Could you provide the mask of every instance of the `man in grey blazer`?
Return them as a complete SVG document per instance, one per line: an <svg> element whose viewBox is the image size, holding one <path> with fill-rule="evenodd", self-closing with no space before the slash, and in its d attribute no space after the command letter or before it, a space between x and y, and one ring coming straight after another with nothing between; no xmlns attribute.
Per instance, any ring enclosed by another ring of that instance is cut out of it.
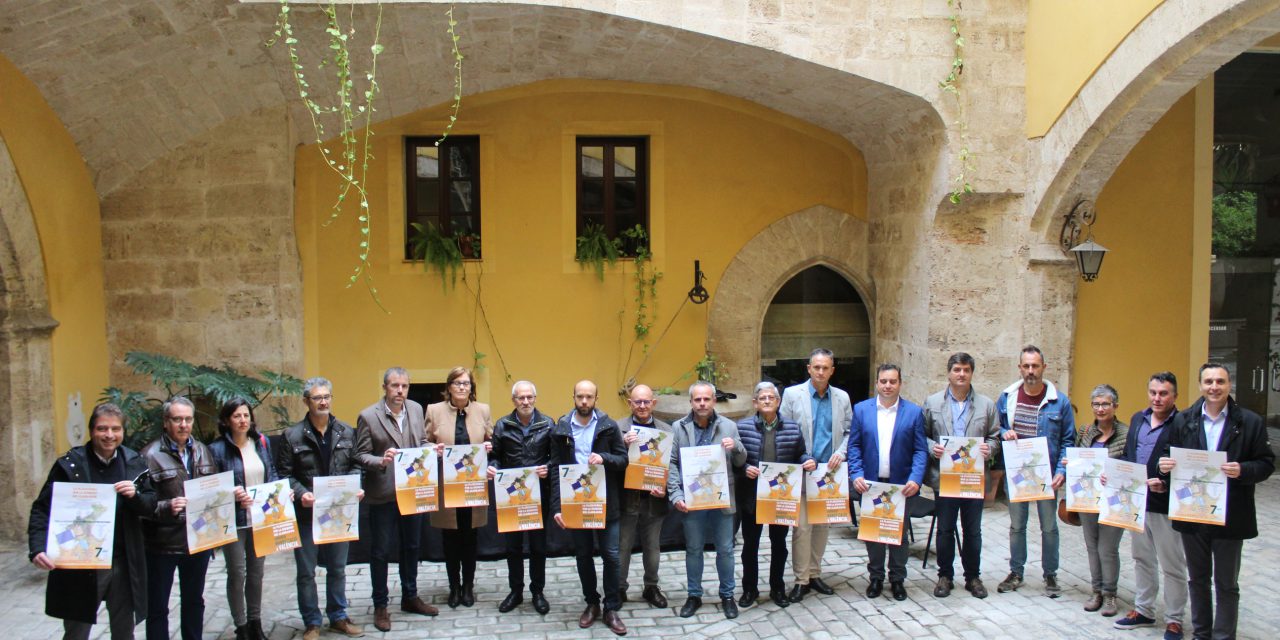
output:
<svg viewBox="0 0 1280 640"><path fill-rule="evenodd" d="M1000 426L995 405L991 399L976 392L971 385L975 366L975 360L967 353L959 352L950 356L947 363L948 387L926 398L923 408L926 436L930 457L925 480L937 495L939 488L939 461L943 453L942 438L947 436L981 438L980 452L984 465L998 449ZM977 598L985 598L988 594L980 578L981 524L984 504L982 498L938 497L936 499L938 580L933 593L937 597L948 597L953 587L956 526L959 519L963 535L961 560L965 579L964 588Z"/></svg>
<svg viewBox="0 0 1280 640"><path fill-rule="evenodd" d="M810 379L801 384L788 387L783 394L780 411L783 417L800 425L806 453L812 456L819 465L826 464L829 469L834 469L845 461L849 428L852 418L852 406L848 394L843 390L830 386L829 382L835 368L833 352L819 347L811 353L807 367ZM792 541L792 565L795 583L789 595L790 602L799 602L812 590L824 595L831 595L835 591L821 579L821 568L829 531L828 525L813 525L808 522L806 510L801 508L798 525L794 531Z"/></svg>
<svg viewBox="0 0 1280 640"><path fill-rule="evenodd" d="M384 397L359 413L355 441L356 462L363 470L364 502L370 506L370 528L371 532L370 567L375 628L384 632L390 631L388 576L388 561L391 531L396 527L399 535L399 559L398 564L402 593L401 609L406 612L430 616L438 615L438 610L417 595L417 570L422 520L422 515L401 515L395 498L393 461L399 449L419 447L426 445L424 409L421 405L407 398L409 387L409 375L402 367L392 367L385 372L383 378Z"/></svg>

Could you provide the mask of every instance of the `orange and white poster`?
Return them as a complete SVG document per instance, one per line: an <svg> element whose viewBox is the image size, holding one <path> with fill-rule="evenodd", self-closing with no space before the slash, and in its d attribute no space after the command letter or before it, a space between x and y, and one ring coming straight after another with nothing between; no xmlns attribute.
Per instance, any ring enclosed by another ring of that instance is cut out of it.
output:
<svg viewBox="0 0 1280 640"><path fill-rule="evenodd" d="M245 489L253 500L250 511L255 554L258 558L280 551L301 547L300 535L288 480L282 479L272 482L252 486Z"/></svg>
<svg viewBox="0 0 1280 640"><path fill-rule="evenodd" d="M906 498L903 494L904 485L875 482L868 482L869 488L863 494L861 500L861 514L858 531L858 539L863 541L887 544L896 546L901 545L906 508Z"/></svg>
<svg viewBox="0 0 1280 640"><path fill-rule="evenodd" d="M654 489L666 489L672 443L671 433L656 428L633 426L631 430L637 434L637 439L628 449L628 463L624 479L624 488L650 491Z"/></svg>
<svg viewBox="0 0 1280 640"><path fill-rule="evenodd" d="M761 462L759 475L757 479L756 508L756 524L797 526L799 517L802 472L801 465L793 463Z"/></svg>
<svg viewBox="0 0 1280 640"><path fill-rule="evenodd" d="M409 515L438 511L439 507L437 468L439 468L435 447L409 448L399 450L394 461L394 465L396 498L400 514Z"/></svg>
<svg viewBox="0 0 1280 640"><path fill-rule="evenodd" d="M559 466L559 486L561 511L566 529L604 529L606 524L607 480L603 465L593 464L574 464Z"/></svg>
<svg viewBox="0 0 1280 640"><path fill-rule="evenodd" d="M540 481L535 467L524 467L498 470L493 480L498 531L502 533L544 529L541 505L541 492Z"/></svg>
<svg viewBox="0 0 1280 640"><path fill-rule="evenodd" d="M443 465L444 507L448 508L488 506L487 473L487 454L483 444L446 445Z"/></svg>
<svg viewBox="0 0 1280 640"><path fill-rule="evenodd" d="M832 470L825 464L819 464L816 469L806 475L805 495L807 517L810 524L840 524L852 522L849 503L849 483L847 463L842 463Z"/></svg>

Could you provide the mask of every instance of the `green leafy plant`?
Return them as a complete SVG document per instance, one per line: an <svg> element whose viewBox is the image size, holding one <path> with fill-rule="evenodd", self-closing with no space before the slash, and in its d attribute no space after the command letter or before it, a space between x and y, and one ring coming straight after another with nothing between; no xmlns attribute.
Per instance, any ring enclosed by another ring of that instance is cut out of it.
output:
<svg viewBox="0 0 1280 640"><path fill-rule="evenodd" d="M636 304L634 330L636 339L644 340L649 333L653 323L649 306L655 303L657 292L657 283L663 274L657 271L650 272L649 268L652 258L647 231L639 224L622 232L622 237L629 246L634 268L633 278Z"/></svg>
<svg viewBox="0 0 1280 640"><path fill-rule="evenodd" d="M434 267L440 274L443 288L447 293L449 286L456 284L458 270L462 266L463 256L456 238L442 234L437 226L432 221L425 224L412 223L413 233L410 239L410 251L415 260L422 260L424 268L429 271Z"/></svg>
<svg viewBox="0 0 1280 640"><path fill-rule="evenodd" d="M595 270L599 279L603 282L605 264L612 266L622 256L622 244L620 239L610 238L606 235L603 226L589 222L582 233L576 240L575 260L584 266L592 266Z"/></svg>
<svg viewBox="0 0 1280 640"><path fill-rule="evenodd" d="M275 429L282 429L291 423L286 409L279 401L284 398L301 395L304 381L285 373L262 370L255 376L241 372L225 363L220 367L197 365L175 357L154 353L135 351L125 355L125 361L136 373L149 376L154 385L163 389L162 397L152 397L143 392L110 387L105 389L99 401L116 403L125 414L126 445L137 448L158 437L162 430L162 405L168 399L178 395L185 396L195 404L197 416L196 437L207 441L216 435L217 413L225 402L238 397L246 399L255 410L274 396L277 401L269 406L275 418ZM265 430L259 415L259 428Z"/></svg>
<svg viewBox="0 0 1280 640"><path fill-rule="evenodd" d="M698 380L709 382L717 387L723 382L728 380L727 371L723 364L719 362L714 354L706 352L703 357L694 365L693 370Z"/></svg>
<svg viewBox="0 0 1280 640"><path fill-rule="evenodd" d="M961 148L957 153L956 164L957 174L952 180L953 187L947 198L954 204L959 204L963 196L970 194L974 191L968 177L975 168L968 145L967 119L965 115L965 106L961 94L961 77L964 70L964 49L966 42L960 29L959 12L962 8L961 0L948 0L947 4L951 12L948 18L950 35L952 39L953 52L952 61L947 74L939 84L940 89L954 97L957 110L957 120L953 123L959 133Z"/></svg>

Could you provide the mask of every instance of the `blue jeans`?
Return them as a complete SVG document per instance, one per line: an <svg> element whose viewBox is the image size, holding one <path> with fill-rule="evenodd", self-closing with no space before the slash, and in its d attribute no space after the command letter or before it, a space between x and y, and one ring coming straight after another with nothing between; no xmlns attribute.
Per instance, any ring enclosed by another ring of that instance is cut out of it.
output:
<svg viewBox="0 0 1280 640"><path fill-rule="evenodd" d="M936 502L937 526L936 536L938 577L954 578L954 561L956 545L955 533L958 520L962 531L963 541L961 551L961 561L963 569L963 576L966 581L980 577L980 558L982 547L982 537L981 526L984 504L983 499L937 497Z"/></svg>
<svg viewBox="0 0 1280 640"><path fill-rule="evenodd" d="M1030 502L1009 503L1010 531L1010 571L1020 576L1024 576L1024 569L1027 557L1027 527L1030 509L1030 505L1034 504L1037 510L1041 532L1043 577L1055 577L1059 563L1059 538L1057 518L1057 499L1047 499Z"/></svg>
<svg viewBox="0 0 1280 640"><path fill-rule="evenodd" d="M422 515L402 516L395 501L370 506L370 523L372 531L372 540L370 554L370 569L372 585L372 598L375 608L386 608L389 602L388 567L392 528L396 529L399 536L399 554L398 567L402 593L402 602L417 596L417 577Z"/></svg>
<svg viewBox="0 0 1280 640"><path fill-rule="evenodd" d="M208 565L213 551L205 551L194 555L147 553L147 593L148 612L146 623L146 640L169 640L168 604L173 584L174 571L177 570L180 590L180 605L181 637L185 640L201 640L202 636L204 609L203 593Z"/></svg>
<svg viewBox="0 0 1280 640"><path fill-rule="evenodd" d="M345 569L347 562L349 542L330 543L317 546L313 540L312 522L309 514L299 514L298 523L302 546L294 550L298 607L305 626L321 626L323 622L320 610L315 575L316 567L322 562L326 569L326 613L331 623L348 617L346 610L348 603L345 593Z"/></svg>
<svg viewBox="0 0 1280 640"><path fill-rule="evenodd" d="M620 523L616 518L602 530L570 530L575 549L576 565L583 591L584 599L588 604L601 604L601 597L598 586L594 560L593 548L598 544L603 565L603 589L604 593L603 610L608 611L620 610L619 587L619 545Z"/></svg>
<svg viewBox="0 0 1280 640"><path fill-rule="evenodd" d="M716 566L719 582L719 595L720 599L733 598L735 589L733 546L733 515L719 510L690 511L684 515L684 532L686 544L686 567L688 596L701 598L703 594L702 583L705 544L708 537L714 542L716 555Z"/></svg>

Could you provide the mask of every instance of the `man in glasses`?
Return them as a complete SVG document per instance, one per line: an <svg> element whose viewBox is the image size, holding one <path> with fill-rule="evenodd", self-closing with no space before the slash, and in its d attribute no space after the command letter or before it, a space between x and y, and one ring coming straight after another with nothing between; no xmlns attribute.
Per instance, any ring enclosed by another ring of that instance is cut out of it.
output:
<svg viewBox="0 0 1280 640"><path fill-rule="evenodd" d="M653 608L666 608L668 601L658 585L661 531L669 508L664 487L650 491L627 489L623 492L620 544L620 577L619 592L621 601L626 603L630 562L637 535L640 540L644 570L642 598ZM629 396L630 415L617 422L623 433L624 443L629 449L639 437L633 427L647 427L670 433L671 425L653 416L654 392L649 386L641 384L634 387Z"/></svg>

